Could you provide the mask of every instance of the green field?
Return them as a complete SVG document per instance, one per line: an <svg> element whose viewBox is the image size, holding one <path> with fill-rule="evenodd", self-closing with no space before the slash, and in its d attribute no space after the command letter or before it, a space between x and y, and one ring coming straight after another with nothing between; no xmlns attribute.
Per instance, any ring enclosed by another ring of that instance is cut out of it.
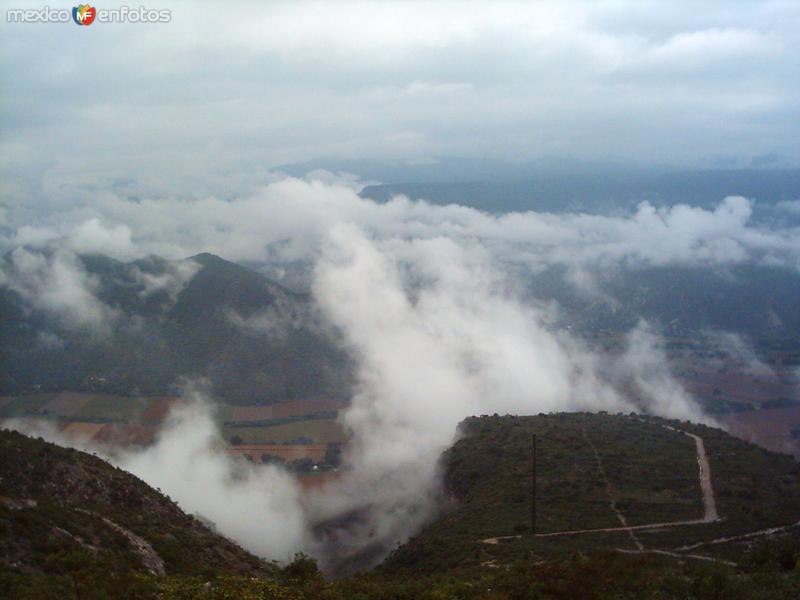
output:
<svg viewBox="0 0 800 600"><path fill-rule="evenodd" d="M287 443L306 438L311 443L321 444L326 443L342 443L346 441L346 433L340 424L334 419L304 419L272 426L238 427L227 426L222 429L225 440L237 435L245 443Z"/></svg>

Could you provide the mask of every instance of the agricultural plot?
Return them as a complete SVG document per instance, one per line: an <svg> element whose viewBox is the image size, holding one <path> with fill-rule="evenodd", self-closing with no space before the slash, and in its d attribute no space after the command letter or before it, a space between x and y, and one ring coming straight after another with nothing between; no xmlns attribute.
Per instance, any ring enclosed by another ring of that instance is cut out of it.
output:
<svg viewBox="0 0 800 600"><path fill-rule="evenodd" d="M347 438L346 433L340 424L334 419L305 419L272 426L240 427L224 427L223 434L228 441L236 435L244 443L273 443L277 444L293 442L302 438L313 444L344 443Z"/></svg>
<svg viewBox="0 0 800 600"><path fill-rule="evenodd" d="M334 416L345 407L345 403L329 400L294 400L270 405L239 405L219 404L216 408L216 418L218 422L240 424L244 423L263 424L267 421L275 421L316 416Z"/></svg>
<svg viewBox="0 0 800 600"><path fill-rule="evenodd" d="M75 416L89 420L120 421L128 422L136 420L149 407L151 398L124 397L107 395L91 395Z"/></svg>
<svg viewBox="0 0 800 600"><path fill-rule="evenodd" d="M242 445L228 447L227 451L229 455L236 456L245 456L257 462L262 461L264 454L278 457L287 462L308 458L315 463L322 463L328 448L325 444L290 445L272 444L244 444Z"/></svg>
<svg viewBox="0 0 800 600"><path fill-rule="evenodd" d="M791 434L792 430L800 427L800 406L750 411L725 415L721 418L731 434L774 451L792 454L800 459L800 440L793 438Z"/></svg>

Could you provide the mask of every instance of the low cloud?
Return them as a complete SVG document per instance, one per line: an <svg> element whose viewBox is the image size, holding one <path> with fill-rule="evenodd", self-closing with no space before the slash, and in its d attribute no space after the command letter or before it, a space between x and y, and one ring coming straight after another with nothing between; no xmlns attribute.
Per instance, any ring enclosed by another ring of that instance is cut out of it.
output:
<svg viewBox="0 0 800 600"><path fill-rule="evenodd" d="M117 317L116 312L96 298L95 293L98 286L97 280L87 273L73 253L59 249L47 253L33 252L21 247L12 252L4 269L6 280L4 284L17 292L33 309L39 310L58 320L61 325L72 330L85 330L102 336L107 334L112 323Z"/></svg>
<svg viewBox="0 0 800 600"><path fill-rule="evenodd" d="M358 364L356 388L349 407L341 415L342 422L351 435L339 476L323 489L301 496L291 476L275 467L242 465L228 458L202 389L189 387L185 393L187 405L175 412L153 445L143 450L126 452L103 450L111 460L173 497L189 512L198 512L215 522L220 531L262 556L284 560L294 551L305 550L317 555L328 569L339 570L351 560L363 565L375 562L418 530L437 511L440 495L439 456L457 438L457 424L468 415L492 413L536 414L540 412L577 410L640 411L672 417L702 419L702 412L672 378L652 332L643 325L631 335L628 352L619 360L592 354L580 341L552 328L557 312L550 306L520 301L511 281L495 267L492 254L480 244L463 244L448 238L381 240L369 235L350 223L333 226L322 244L314 274L313 295L321 313L339 332Z"/></svg>
<svg viewBox="0 0 800 600"><path fill-rule="evenodd" d="M462 242L479 241L504 261L538 269L560 264L577 271L671 265L725 267L745 263L762 263L800 269L800 228L789 224L760 225L752 221L752 204L748 199L736 196L725 198L712 210L680 204L659 209L643 201L633 214L621 216L524 212L492 215L461 205L439 206L399 196L383 204L359 197L350 177L338 180L327 174L324 180L283 177L266 184L257 192L226 200L215 198L155 198L130 200L110 192L87 199L73 208L38 219L37 224L21 223L1 243L9 250L22 245L45 245L57 240L75 252L103 252L113 256L130 258L153 254L175 259L207 251L235 261L282 263L294 261L315 261L326 233L339 222L351 223L378 239L447 237ZM583 276L582 285L592 286Z"/></svg>
<svg viewBox="0 0 800 600"><path fill-rule="evenodd" d="M175 500L186 512L198 514L212 522L217 530L259 556L286 562L294 553L308 546L308 533L298 485L292 475L276 466L249 463L231 458L224 451L226 444L213 418L214 410L201 382L192 382L184 390L182 406L175 407L152 445L141 449L123 449L114 446L92 443L73 437L66 437L49 422L26 419L5 421L2 426L33 435L37 435L56 443L94 453L139 477Z"/></svg>
<svg viewBox="0 0 800 600"><path fill-rule="evenodd" d="M494 216L459 205L437 206L399 196L384 205L358 197L352 183L283 178L268 184L255 195L225 201L213 198L188 201L165 199L130 201L111 195L24 232L27 239L60 240L55 250L16 249L11 253L10 285L32 304L79 324L102 322L105 310L93 294L97 283L80 269L73 250L76 231L93 233L91 246L99 251L103 242L132 257L158 253L174 259L209 250L230 259L284 265L310 263L311 294L324 324L337 330L357 364L355 393L340 419L352 436L340 476L325 489L300 496L289 475L272 467L245 467L226 459L208 407L196 401L175 414L155 445L143 451L116 455L111 458L177 499L185 509L210 517L222 531L258 554L283 560L294 550L310 550L332 569L352 557L375 561L415 532L436 511L439 492L438 456L457 438L456 424L468 415L582 410L637 411L684 419L709 420L671 375L656 331L643 322L627 337L627 350L618 356L598 355L558 326L563 317L558 306L526 297L522 274L561 264L583 294L598 293L591 276L599 271L661 265L699 265L717 267L766 261L797 267L800 239L793 228L766 228L751 223L750 201L732 196L711 211L682 205L661 209L643 203L633 215L614 217L526 212ZM291 315L268 313L244 316L231 312L229 319L249 333L273 335L294 322ZM165 279L139 274L144 293L171 289L191 276L193 267L183 265ZM342 514L357 515L343 524Z"/></svg>

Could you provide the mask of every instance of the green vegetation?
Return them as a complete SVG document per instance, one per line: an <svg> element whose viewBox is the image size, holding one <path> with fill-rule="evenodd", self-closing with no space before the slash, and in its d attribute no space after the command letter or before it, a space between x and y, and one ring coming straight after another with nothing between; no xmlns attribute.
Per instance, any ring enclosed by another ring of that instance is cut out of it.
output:
<svg viewBox="0 0 800 600"><path fill-rule="evenodd" d="M272 426L240 427L223 427L223 435L227 440L236 435L244 444L271 443L277 444L288 443L321 444L330 443L341 443L345 441L347 436L342 427L335 419L303 419Z"/></svg>
<svg viewBox="0 0 800 600"><path fill-rule="evenodd" d="M537 533L620 527L620 521L611 508L611 495L630 526L700 518L704 516L694 441L690 437L662 426L667 425L701 435L706 442L721 522L636 531L645 548L671 551L680 546L797 522L800 517L800 487L798 463L790 457L771 453L712 428L659 419L598 414L554 414L531 417L498 416L467 419L462 425L462 437L443 457L446 491L451 502L440 517L389 557L382 568L389 571L441 572L449 569L509 564L531 558L546 560L610 549L637 550L635 542L625 530L550 537L530 536L531 484L531 434L537 433ZM703 546L698 552L738 561L745 547L740 543ZM503 536L517 536L488 545L481 540Z"/></svg>
<svg viewBox="0 0 800 600"><path fill-rule="evenodd" d="M325 579L312 558L301 554L283 568L260 561L183 513L169 500L134 477L88 455L9 432L0 432L0 598L57 599L358 600L614 600L667 599L739 600L796 599L800 593L800 527L784 529L772 535L698 547L691 552L737 564L655 554L623 554L637 549L628 533L618 531L554 537L532 537L529 527L531 434L538 437L539 532L620 525L610 505L609 490L628 521L635 523L698 518L703 514L693 439L664 425L701 435L708 452L721 522L636 532L646 548L680 553L677 547L800 520L799 466L793 459L761 450L713 428L651 418L580 414L556 414L531 417L487 417L466 419L460 440L442 457L448 503L439 518L395 552L375 570L336 580ZM162 576L120 529L145 539L163 564ZM488 545L483 539L505 535L520 536Z"/></svg>
<svg viewBox="0 0 800 600"><path fill-rule="evenodd" d="M42 577L63 576L79 586L81 580L107 576L119 583L137 574L160 573L171 575L259 574L271 572L275 568L254 557L230 541L210 531L196 519L184 513L170 500L135 477L93 456L4 430L0 434L0 564L5 591L37 584ZM1 590L0 597L17 597Z"/></svg>

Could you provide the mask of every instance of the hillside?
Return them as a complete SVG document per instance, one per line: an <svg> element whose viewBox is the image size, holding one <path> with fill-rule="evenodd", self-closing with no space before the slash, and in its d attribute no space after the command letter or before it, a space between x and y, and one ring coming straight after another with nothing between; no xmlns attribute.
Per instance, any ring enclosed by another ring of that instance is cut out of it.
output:
<svg viewBox="0 0 800 600"><path fill-rule="evenodd" d="M443 457L444 475L451 502L439 519L393 554L378 570L326 581L311 558L301 555L283 568L264 563L183 513L173 502L134 477L92 456L7 431L0 431L0 597L24 599L89 598L320 600L502 600L645 599L763 600L796 598L800 589L800 541L792 528L766 532L759 528L798 518L798 466L793 460L738 441L716 429L660 420L585 414L471 418L463 423L464 436ZM538 437L539 537L529 535L530 436L534 431ZM708 451L718 522L709 510L699 483L696 442L683 431L701 437ZM621 514L635 530L579 533L573 529L619 528ZM736 536L746 531L757 535L716 543L718 536Z"/></svg>
<svg viewBox="0 0 800 600"><path fill-rule="evenodd" d="M172 501L134 476L86 453L61 447L8 430L0 430L0 546L1 596L10 597L9 591L24 581L28 585L45 575L80 572L82 577L102 572L111 585L119 586L137 574L188 576L195 575L209 576L218 573L259 575L273 572L275 568L250 554L231 541L213 532L196 518L186 514Z"/></svg>
<svg viewBox="0 0 800 600"><path fill-rule="evenodd" d="M598 414L555 414L530 417L472 417L462 424L463 436L442 458L449 506L435 522L389 557L381 569L388 573L411 571L439 572L456 568L476 568L509 564L521 559L551 560L592 552L668 553L684 560L740 562L753 543L770 537L757 532L797 524L800 520L800 464L788 456L771 453L709 427L659 419ZM531 437L537 434L537 535L531 535ZM701 489L697 443L688 433L701 439L710 469L710 494ZM797 526L775 532L775 536L798 536Z"/></svg>
<svg viewBox="0 0 800 600"><path fill-rule="evenodd" d="M350 380L348 359L329 332L316 323L308 296L292 292L255 271L205 253L183 261L167 261L156 256L126 263L101 255L81 255L71 269L93 285L92 295L98 302L91 314L104 314L103 323L71 323L65 310L75 308L59 304L60 313L30 302L25 295L31 285L42 285L53 270L65 268L51 252L22 250L34 256L41 272L35 271L15 252L4 258L5 285L0 286L0 395L23 395L67 390L125 395L156 395L173 393L182 377L206 377L216 397L234 404L266 404L293 399L346 398Z"/></svg>

